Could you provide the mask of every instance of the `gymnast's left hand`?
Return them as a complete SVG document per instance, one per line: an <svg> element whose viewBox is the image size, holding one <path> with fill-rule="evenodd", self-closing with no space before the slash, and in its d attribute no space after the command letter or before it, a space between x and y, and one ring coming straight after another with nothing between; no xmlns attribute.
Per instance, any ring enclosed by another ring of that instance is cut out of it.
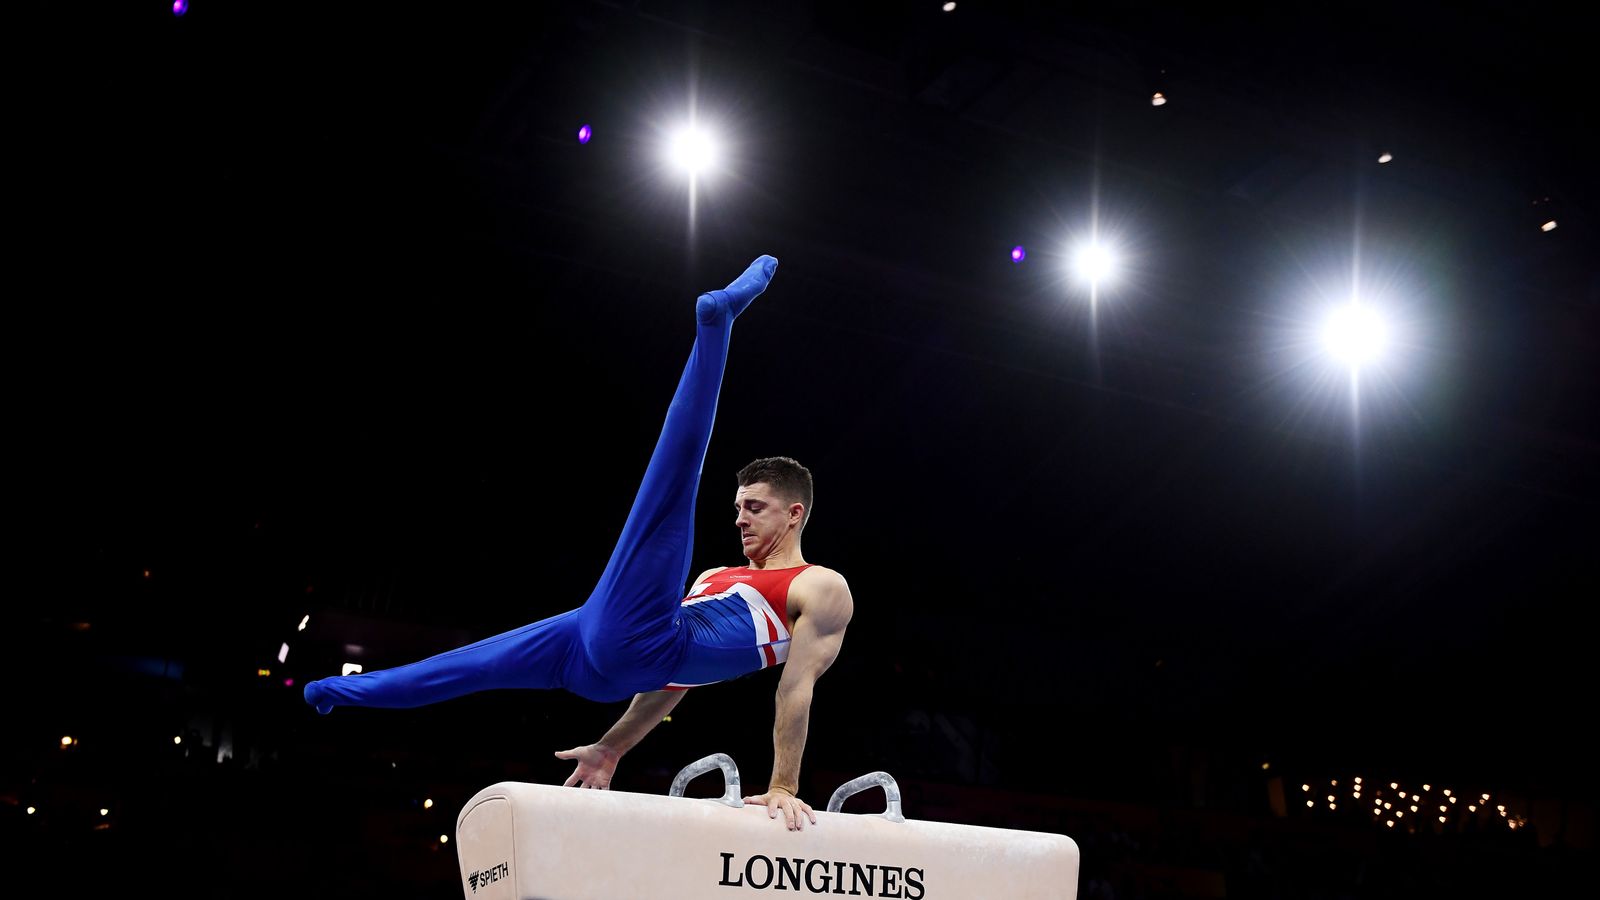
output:
<svg viewBox="0 0 1600 900"><path fill-rule="evenodd" d="M795 831L804 830L808 820L811 825L815 825L817 821L813 808L782 788L769 790L766 794L743 798L747 804L762 804L768 807L770 818L777 818L781 814L785 820L788 830Z"/></svg>

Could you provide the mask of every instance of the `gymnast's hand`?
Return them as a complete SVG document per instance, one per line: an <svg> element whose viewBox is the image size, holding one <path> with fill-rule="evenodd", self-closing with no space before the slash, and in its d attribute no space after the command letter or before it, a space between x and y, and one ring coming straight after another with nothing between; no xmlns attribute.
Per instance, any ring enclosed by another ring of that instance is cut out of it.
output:
<svg viewBox="0 0 1600 900"><path fill-rule="evenodd" d="M813 826L817 822L815 814L811 807L783 788L778 788L761 795L743 798L746 803L767 805L769 812L769 818L777 818L780 810L790 831L804 830L808 819Z"/></svg>
<svg viewBox="0 0 1600 900"><path fill-rule="evenodd" d="M606 745L597 743L564 751L556 751L555 756L562 759L577 760L577 766L572 775L567 778L563 786L578 786L583 788L604 790L608 789L621 754Z"/></svg>

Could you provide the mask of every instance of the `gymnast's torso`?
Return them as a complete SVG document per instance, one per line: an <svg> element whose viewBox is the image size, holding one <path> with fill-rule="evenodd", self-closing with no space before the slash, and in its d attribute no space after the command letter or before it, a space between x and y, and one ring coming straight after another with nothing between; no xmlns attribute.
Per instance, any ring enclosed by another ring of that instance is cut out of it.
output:
<svg viewBox="0 0 1600 900"><path fill-rule="evenodd" d="M788 606L790 583L810 565L780 569L726 568L713 572L691 587L682 602L677 624L688 642L682 662L667 689L681 689L723 681L783 663L788 657L793 620Z"/></svg>

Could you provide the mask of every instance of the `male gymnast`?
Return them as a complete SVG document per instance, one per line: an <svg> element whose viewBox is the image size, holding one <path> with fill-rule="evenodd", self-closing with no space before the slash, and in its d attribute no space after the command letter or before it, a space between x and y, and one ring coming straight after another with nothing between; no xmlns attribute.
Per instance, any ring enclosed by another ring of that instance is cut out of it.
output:
<svg viewBox="0 0 1600 900"><path fill-rule="evenodd" d="M773 769L767 792L744 800L767 805L771 818L782 814L790 831L816 823L814 809L796 796L814 685L836 658L854 608L849 588L840 573L804 562L799 539L812 507L812 474L795 460L779 457L757 460L738 472L736 521L747 565L709 569L696 578L681 601L693 543L693 512L702 466L712 427L734 319L769 285L778 260L763 255L723 290L701 294L696 301L697 337L623 532L595 589L580 608L396 669L310 681L303 690L307 702L326 715L336 705L407 709L493 688L561 688L591 700L612 702L633 696L628 710L597 743L555 753L578 764L565 785L607 790L619 760L677 705L686 690L785 663L776 692Z"/></svg>

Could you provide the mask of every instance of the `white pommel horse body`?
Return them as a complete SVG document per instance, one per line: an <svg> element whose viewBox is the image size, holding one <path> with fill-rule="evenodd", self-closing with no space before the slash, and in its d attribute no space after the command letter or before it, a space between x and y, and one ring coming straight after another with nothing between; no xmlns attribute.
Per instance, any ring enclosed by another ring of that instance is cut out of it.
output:
<svg viewBox="0 0 1600 900"><path fill-rule="evenodd" d="M897 783L884 772L871 773L839 787L815 824L793 832L761 806L743 804L737 769L727 755L715 754L687 767L676 777L669 796L509 782L492 785L473 796L458 816L456 839L464 893L467 900L709 900L747 896L829 896L897 898L915 900L1075 900L1080 851L1065 835L903 819ZM888 808L880 815L845 814L839 811L846 797L875 786L884 787ZM682 790L693 777L720 768L727 790L721 799L683 799Z"/></svg>

